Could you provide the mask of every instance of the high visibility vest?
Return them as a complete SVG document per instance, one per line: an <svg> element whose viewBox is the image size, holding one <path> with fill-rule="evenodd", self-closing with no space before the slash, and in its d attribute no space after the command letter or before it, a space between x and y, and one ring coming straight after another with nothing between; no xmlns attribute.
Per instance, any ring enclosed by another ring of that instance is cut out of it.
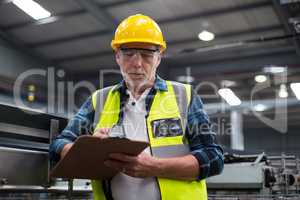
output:
<svg viewBox="0 0 300 200"><path fill-rule="evenodd" d="M148 134L151 152L154 157L173 157L187 155L189 152L189 147L184 141L183 134L173 136L157 137L154 134L153 125L155 121L167 119L180 119L182 130L185 130L187 118L187 111L191 96L191 86L186 84L177 83L177 82L166 81L167 85L167 91L163 91L157 90L152 103L150 110L146 119L147 130ZM186 181L162 178L157 177L158 186L162 200L207 200L207 193L205 180L197 181ZM92 95L93 106L97 114L95 116L96 124L95 128L111 128L118 122L120 110L120 92L111 87L98 90ZM104 192L102 188L102 182L98 180L92 180L92 186L95 200L106 200ZM123 198L130 200L130 196ZM105 101L99 100L101 96ZM141 194L141 200L144 195L146 194ZM148 194L151 195L151 190Z"/></svg>

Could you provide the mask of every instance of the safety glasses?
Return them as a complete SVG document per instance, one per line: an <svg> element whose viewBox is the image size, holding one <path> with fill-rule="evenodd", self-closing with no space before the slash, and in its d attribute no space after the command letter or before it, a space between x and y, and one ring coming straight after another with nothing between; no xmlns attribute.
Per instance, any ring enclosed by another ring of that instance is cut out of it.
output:
<svg viewBox="0 0 300 200"><path fill-rule="evenodd" d="M122 48L124 47L120 48L121 52L122 53L124 57L129 59L134 57L137 54L141 55L142 58L149 61L150 59L151 61L154 57L159 51L159 49L151 49L135 48Z"/></svg>

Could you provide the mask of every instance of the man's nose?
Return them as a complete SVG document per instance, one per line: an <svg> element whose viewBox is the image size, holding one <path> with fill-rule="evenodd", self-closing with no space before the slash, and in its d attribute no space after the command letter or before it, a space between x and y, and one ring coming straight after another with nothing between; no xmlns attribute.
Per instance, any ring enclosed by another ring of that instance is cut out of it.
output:
<svg viewBox="0 0 300 200"><path fill-rule="evenodd" d="M140 53L138 52L136 52L132 58L133 62L135 67L141 67L142 65L143 58L142 57Z"/></svg>

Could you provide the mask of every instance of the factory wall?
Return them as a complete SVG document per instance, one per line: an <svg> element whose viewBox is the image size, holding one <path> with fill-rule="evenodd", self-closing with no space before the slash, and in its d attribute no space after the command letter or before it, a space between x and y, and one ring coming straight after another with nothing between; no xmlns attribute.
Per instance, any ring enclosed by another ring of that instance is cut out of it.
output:
<svg viewBox="0 0 300 200"><path fill-rule="evenodd" d="M299 143L300 140L299 127L289 127L288 133L281 133L271 128L252 128L244 129L244 133L245 149L248 151L266 152L269 155L280 155L282 152L289 155L295 155L300 156L300 152Z"/></svg>
<svg viewBox="0 0 300 200"><path fill-rule="evenodd" d="M43 70L47 73L48 64L41 62L41 60L27 53L17 49L18 48L2 39L0 39L0 92L0 104L16 105L16 99L13 92L16 81L21 74L29 70L36 69ZM22 81L21 86L20 95L21 93L22 103L27 107L36 109L45 108L47 104L47 77L42 76L38 75L32 75L27 77ZM28 87L29 83L35 85L35 99L33 102L29 102L25 99L28 91ZM20 107L24 107L23 105Z"/></svg>
<svg viewBox="0 0 300 200"><path fill-rule="evenodd" d="M41 63L40 63L33 58L16 49L5 41L1 39L0 40L0 72L1 76L14 80L18 75L27 70L31 68L41 68L45 66Z"/></svg>

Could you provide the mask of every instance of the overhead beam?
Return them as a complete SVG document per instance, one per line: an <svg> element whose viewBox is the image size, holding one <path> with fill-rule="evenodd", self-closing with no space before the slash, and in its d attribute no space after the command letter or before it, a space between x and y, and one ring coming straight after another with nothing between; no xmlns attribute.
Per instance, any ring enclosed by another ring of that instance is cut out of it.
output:
<svg viewBox="0 0 300 200"><path fill-rule="evenodd" d="M181 16L175 18L171 18L163 19L158 21L159 24L164 24L171 23L176 21L180 21L198 18L201 17L208 17L216 15L222 15L235 12L239 12L251 9L255 9L260 7L264 7L272 5L273 4L268 1L264 1L262 2L254 3L240 6L236 6L227 8L216 9L203 12L194 14L190 14ZM66 38L59 38L55 40L50 40L44 41L40 44L38 43L34 43L28 44L34 47L38 47L40 45L44 46L50 44L50 43L55 44L59 43L65 39ZM13 29L31 25L37 23L35 22L27 22L29 23L18 24L5 27L3 27L3 31L8 31L13 30ZM77 11L73 11L68 13L64 13L55 15L59 18L70 17L74 15L81 14L85 13L85 10L79 10ZM99 34L99 31L92 32L88 34L88 37L93 37L108 34L110 30L107 30ZM117 6L123 4L127 1L122 1L113 3L105 5L102 5L103 8L107 7L108 8L113 6ZM84 38L79 35L75 35L74 37L67 41L71 41ZM131 0L130 3L142 1L140 0L134 0L136 1Z"/></svg>
<svg viewBox="0 0 300 200"><path fill-rule="evenodd" d="M65 57L56 59L53 59L54 62L62 63L62 62L78 60L92 58L100 57L109 55L113 55L113 50L108 50L110 51L102 51L91 53L78 55Z"/></svg>
<svg viewBox="0 0 300 200"><path fill-rule="evenodd" d="M276 26L270 26L262 28L255 29L249 30L238 31L234 32L228 32L215 36L220 40L224 39L222 38L232 37L236 37L240 35L256 33L263 33L267 31L273 31L280 30L283 28L280 26L274 25ZM65 57L66 58L53 59L57 62L60 62L76 60L81 59L96 57L106 56L110 54L113 54L113 51L98 51L100 52L96 52L88 54ZM177 40L171 41L166 44L169 46L192 42L196 42L198 41L197 38L185 38L187 39ZM39 47L39 45L35 46L33 47Z"/></svg>
<svg viewBox="0 0 300 200"><path fill-rule="evenodd" d="M107 29L112 30L114 29L118 22L111 16L107 10L98 4L93 0L73 0L76 2L87 11L96 19L102 24L106 26Z"/></svg>
<svg viewBox="0 0 300 200"><path fill-rule="evenodd" d="M38 48L46 46L51 45L51 46L60 44L61 43L70 42L85 39L94 37L99 36L101 36L113 33L113 31L111 30L100 30L102 31L97 31L90 33L84 33L72 36L68 36L55 39L52 39L40 42L28 43L24 45L28 46L30 48Z"/></svg>
<svg viewBox="0 0 300 200"><path fill-rule="evenodd" d="M100 7L100 9L112 8L113 7L122 5L127 4L135 3L143 1L147 1L145 0L122 0L118 1L109 3L100 3L102 4L96 3L95 8ZM57 17L55 18L60 19L71 17L75 17L73 16L87 13L87 10L85 9L79 9L75 10L61 13L55 13L54 12L53 17ZM39 20L37 21L32 20L30 21L18 23L11 25L1 27L2 30L5 31L10 31L14 29L22 28L28 26L34 25L39 23Z"/></svg>
<svg viewBox="0 0 300 200"><path fill-rule="evenodd" d="M226 14L234 12L240 12L261 7L271 6L272 4L273 3L268 0L264 0L264 1L248 4L239 6L234 6L226 8L215 9L206 11L199 13L189 14L177 17L173 17L161 20L158 21L159 24L171 23L177 21L181 21L193 19L201 17L206 17ZM120 1L104 4L102 4L96 3L95 7L99 7L103 9L105 8L109 8L126 4L141 2L146 0L122 0ZM55 14L55 16L59 17L72 17L73 15L82 14L86 12L84 9L79 9L81 10L77 10L69 12L57 14ZM13 29L18 28L32 24L34 22L29 22L27 23L23 23L10 26L2 27L5 31Z"/></svg>
<svg viewBox="0 0 300 200"><path fill-rule="evenodd" d="M6 32L11 31L15 29L23 28L29 26L41 24L40 23L41 20L36 20L32 19L32 20L25 22L18 23L1 27L2 30ZM86 11L82 9L78 9L80 10L69 11L67 12L54 14L53 17L54 17L58 20L65 18L72 17L76 15L78 15L86 13Z"/></svg>
<svg viewBox="0 0 300 200"><path fill-rule="evenodd" d="M251 29L238 31L232 31L219 34L216 35L215 38L221 40L227 38L233 38L238 36L254 34L259 33L263 33L273 31L278 31L283 29L282 25L270 25L272 26L268 26ZM177 45L187 43L195 42L199 41L196 37L192 37L190 38L180 39L167 42L168 46L175 45Z"/></svg>
<svg viewBox="0 0 300 200"><path fill-rule="evenodd" d="M179 62L181 59L175 57L174 59L170 58L165 59L165 61L168 66L172 66L172 69L181 69L185 66L188 66L197 70L201 71L201 73L205 73L213 75L218 72L222 72L230 70L232 71L236 70L243 71L251 69L252 71L256 68L261 68L263 64L269 65L270 64L279 65L283 65L297 63L299 61L298 57L295 53L294 48L289 45L281 46L274 47L276 46L266 47L268 46L253 47L245 51L239 51L239 53L230 52L214 54L214 56L209 56L205 55L201 56L193 53L193 57L197 56L197 60L192 61L187 58L184 59L189 61L189 63L183 62ZM240 63L241 60L244 63ZM243 65L243 67L240 66Z"/></svg>
<svg viewBox="0 0 300 200"><path fill-rule="evenodd" d="M18 39L13 36L7 34L7 33L0 29L0 38L7 42L11 45L16 49L20 51L26 55L27 55L46 65L53 66L59 66L59 64L54 61L51 61L46 58L39 53L33 49L31 49L22 44L22 42L18 40Z"/></svg>
<svg viewBox="0 0 300 200"><path fill-rule="evenodd" d="M286 33L291 35L295 35L298 33L292 27L290 23L289 25L288 19L291 17L289 13L285 10L282 7L279 0L272 0L273 4L273 8L279 19L282 23L285 29ZM293 37L295 38L291 39L293 44L295 48L296 53L300 56L300 41L299 37Z"/></svg>
<svg viewBox="0 0 300 200"><path fill-rule="evenodd" d="M253 3L237 6L228 7L204 11L204 12L197 13L193 13L181 16L176 17L172 17L164 19L158 21L158 24L164 24L176 22L189 20L199 18L209 17L212 16L223 15L236 12L240 12L247 11L252 9L256 9L258 8L271 6L273 4L268 0L264 0L264 1Z"/></svg>
<svg viewBox="0 0 300 200"><path fill-rule="evenodd" d="M126 5L134 3L138 3L144 1L148 1L146 0L117 0L119 1L115 1L107 3L108 2L104 3L100 3L100 5L104 8L109 8L119 6Z"/></svg>
<svg viewBox="0 0 300 200"><path fill-rule="evenodd" d="M94 37L108 34L112 34L112 30L104 30L100 31L97 31L89 33L80 34L73 36L62 37L62 38L48 40L46 41L31 43L25 45L31 48L37 48L49 45L56 45L60 43L66 42L70 42L87 38L92 37ZM220 38L235 37L240 35L251 34L260 33L265 32L282 30L283 27L280 25L270 25L272 26L267 26L254 29L244 30L240 31L228 32L217 35L216 38ZM192 38L187 38L178 40L168 41L168 46L181 44L185 43L196 42L198 41L198 39L194 37L190 37Z"/></svg>

